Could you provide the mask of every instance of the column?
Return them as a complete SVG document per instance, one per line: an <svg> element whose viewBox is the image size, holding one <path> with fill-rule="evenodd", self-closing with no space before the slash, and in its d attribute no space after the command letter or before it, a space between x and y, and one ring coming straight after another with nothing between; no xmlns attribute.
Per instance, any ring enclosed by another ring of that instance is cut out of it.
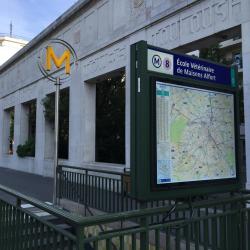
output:
<svg viewBox="0 0 250 250"><path fill-rule="evenodd" d="M45 98L45 94L44 96L42 89L42 86L39 86L41 90L39 93L40 93L37 98L36 103L36 132L35 153L35 168L36 166L35 172L42 175L47 176L52 176L53 174L53 169L51 164L51 168L45 168L45 150L50 150L49 146L45 145L45 131L46 133L45 127L44 108L42 102L43 98Z"/></svg>
<svg viewBox="0 0 250 250"><path fill-rule="evenodd" d="M244 94L245 126L245 131L246 151L246 177L247 179L246 184L246 188L250 190L250 21L247 22L242 24L242 47L243 69L243 78Z"/></svg>
<svg viewBox="0 0 250 250"><path fill-rule="evenodd" d="M86 130L90 121L89 122L88 111L90 105L93 106L92 102L89 97L87 91L86 83L82 79L80 69L80 65L78 65L78 69L75 69L72 73L70 85L70 97L69 120L69 159L70 163L76 166L84 162L88 161L90 147L91 148L90 144L94 142L94 139L89 140L89 135L86 135ZM93 124L92 122L91 126L92 128Z"/></svg>

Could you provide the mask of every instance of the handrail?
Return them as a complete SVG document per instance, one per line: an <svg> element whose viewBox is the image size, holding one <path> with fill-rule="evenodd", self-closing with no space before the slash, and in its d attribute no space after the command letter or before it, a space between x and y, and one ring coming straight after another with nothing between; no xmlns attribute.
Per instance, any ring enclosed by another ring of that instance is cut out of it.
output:
<svg viewBox="0 0 250 250"><path fill-rule="evenodd" d="M21 200L29 203L34 206L43 210L51 214L63 219L72 225L79 225L79 221L82 219L79 214L79 216L74 214L70 214L69 212L62 210L61 210L54 206L48 205L45 203L40 201L35 198L30 197L12 189L4 186L2 185L0 185L0 191L2 191L10 195L15 196L17 200Z"/></svg>
<svg viewBox="0 0 250 250"><path fill-rule="evenodd" d="M171 206L167 205L169 206L164 206L153 208L147 208L138 210L128 211L117 213L112 214L98 215L94 217L86 217L82 218L79 222L82 226L91 226L96 224L100 224L111 223L116 221L127 220L149 216L157 214L163 214L167 212L171 209ZM210 201L202 201L196 202L192 204L193 208L199 208L220 205L242 201L245 201L250 200L250 194L248 195L240 195L236 197L225 198L218 200L218 199ZM181 205L177 205L175 210L176 212L181 211L188 209L189 209L189 205L187 204L179 204Z"/></svg>
<svg viewBox="0 0 250 250"><path fill-rule="evenodd" d="M20 200L25 201L45 211L58 217L63 219L72 225L79 226L88 226L96 224L101 224L109 222L113 222L119 220L125 220L157 214L162 214L169 210L172 206L165 206L153 208L148 208L137 210L123 212L110 214L99 215L92 217L83 217L79 215L71 214L69 212L61 210L56 207L51 206L36 199L23 194L19 192L4 186L0 184L0 190L15 197ZM200 208L204 207L220 205L228 203L233 203L241 201L245 201L250 200L250 194L245 195L241 194L237 196L227 198L205 201L199 201L192 204L193 208ZM189 208L189 204L181 204L176 206L176 211L181 211Z"/></svg>
<svg viewBox="0 0 250 250"><path fill-rule="evenodd" d="M105 174L111 174L115 175L126 176L130 174L126 172L118 172L107 170L100 170L88 168L81 167L77 167L62 165L57 166L60 168L63 168L74 169L81 170L91 172L95 172Z"/></svg>
<svg viewBox="0 0 250 250"><path fill-rule="evenodd" d="M55 225L48 221L40 219L42 218L38 216L27 210L22 208L17 208L19 209L23 212L24 212L30 216L31 216L37 220L38 221L51 228L60 233L64 235L70 239L74 241L76 241L76 236L66 230L59 228L61 227L56 227Z"/></svg>
<svg viewBox="0 0 250 250"><path fill-rule="evenodd" d="M180 219L182 220L170 221L155 225L151 225L136 227L125 228L124 230L118 229L120 230L113 231L109 231L103 234L99 234L98 236L93 236L86 239L87 242L94 241L98 239L99 241L111 238L119 237L121 235L131 234L131 232L135 233L139 233L148 231L154 229L158 229L163 228L167 226L169 227L173 226L177 226L181 224L185 224L187 220L183 219ZM235 214L237 213L237 210L234 210L226 212L223 214L215 214L207 215L203 217L202 216L202 220L205 220L213 218L225 216ZM196 222L200 221L201 219L199 218L193 218L189 220L189 223Z"/></svg>
<svg viewBox="0 0 250 250"><path fill-rule="evenodd" d="M136 234L140 233L140 243L141 249L146 249L146 245L151 244L148 237L150 232L154 233L159 240L161 229L168 229L165 233L166 237L174 237L180 246L181 229L185 227L188 233L185 237L186 243L190 245L191 240L194 240L196 245L201 243L205 246L210 246L209 236L209 232L217 235L218 230L217 226L219 221L220 229L223 236L218 243L223 245L224 239L231 239L232 248L230 250L236 249L239 241L244 242L246 236L249 231L248 227L245 229L243 220L249 216L250 212L246 205L250 198L250 194L238 193L234 193L229 197L198 201L191 203L181 203L175 205L174 215L174 219L170 218L168 221L162 220L162 216L169 213L174 206L169 205L158 207L145 208L143 209L110 214L97 215L93 217L83 217L60 210L56 207L50 206L34 198L32 198L4 186L0 185L0 190L16 198L17 202L16 206L13 211L21 211L29 215L39 222L57 232L53 235L53 245L57 244L58 237L64 237L69 244L79 250L83 250L87 244L92 244L96 250L100 241L105 240L108 247L112 245L118 249L117 243L112 240L116 237L120 237L120 246L124 243L125 235L132 237L132 245L135 246ZM74 233L68 232L62 229L57 228L48 221L44 221L29 211L20 207L21 201L25 201L51 214L63 219L74 227ZM120 228L112 230L107 229L103 232L97 232L93 234L87 230L92 226L100 226L103 224L111 224L114 222L124 222L127 221L136 222L137 228L133 224L123 227L122 223ZM178 216L179 212L190 211L191 215L191 209L197 209L197 215L187 218ZM4 225L10 230L10 219L12 215L4 207L3 212L7 211L8 220L3 221ZM39 224L35 223L35 236L37 235L35 243L40 239L44 240L43 236L39 235ZM210 220L215 228L215 232L208 231L208 224ZM199 242L199 238L200 230L206 233L202 242ZM19 223L20 213L16 212L16 219L13 226ZM238 227L239 231L234 234L233 225L242 225ZM149 220L153 216L160 216L160 221ZM199 221L203 221L203 230L197 227ZM21 230L17 228L16 235L19 240ZM194 233L191 232L190 225L194 225L195 229ZM169 230L175 230L173 236L171 235ZM238 241L236 235L243 235ZM211 246L218 246L215 240ZM204 215L199 213L205 208ZM208 212L210 208L214 209L212 213ZM155 239L155 244L159 246L159 242ZM12 209L14 205L8 206ZM30 228L33 228L33 221ZM225 235L225 231L230 232ZM1 238L6 241L7 238ZM215 250L220 248L211 248ZM246 190L243 192L250 192Z"/></svg>

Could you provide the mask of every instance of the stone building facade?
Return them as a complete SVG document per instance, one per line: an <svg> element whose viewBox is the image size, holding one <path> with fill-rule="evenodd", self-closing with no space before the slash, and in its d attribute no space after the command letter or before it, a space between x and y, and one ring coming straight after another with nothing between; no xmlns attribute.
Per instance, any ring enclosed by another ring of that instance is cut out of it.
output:
<svg viewBox="0 0 250 250"><path fill-rule="evenodd" d="M78 66L73 70L70 81L63 84L61 88L69 88L70 97L69 110L69 154L67 160L60 160L61 164L100 169L111 169L120 172L130 167L130 45L140 40L147 40L149 44L183 52L188 52L240 35L242 40L243 75L245 102L245 127L248 185L250 189L250 112L248 112L250 105L250 76L250 0L84 0L78 2L35 38L25 47L0 68L0 166L2 166L47 176L53 176L53 166L51 136L52 131L48 127L44 115L42 101L45 96L55 91L54 85L47 80L43 78L37 66L37 59L40 50L50 38L60 38L65 40L73 46L80 60ZM99 77L107 76L121 69L126 75L125 102L125 164L109 164L95 161L95 141L96 87ZM24 104L32 100L36 100L36 150L35 157L18 157L16 153L16 147L25 140L27 126L24 120L25 112ZM14 134L13 155L8 154L9 109L14 108Z"/></svg>

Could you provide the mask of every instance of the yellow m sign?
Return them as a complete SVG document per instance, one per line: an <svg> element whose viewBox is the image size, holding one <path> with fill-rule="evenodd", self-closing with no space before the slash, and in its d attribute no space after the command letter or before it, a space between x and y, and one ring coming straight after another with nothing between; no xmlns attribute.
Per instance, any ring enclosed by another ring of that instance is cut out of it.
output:
<svg viewBox="0 0 250 250"><path fill-rule="evenodd" d="M47 46L46 51L46 70L49 71L51 70L51 61L53 61L56 67L59 68L61 67L64 62L65 62L65 72L66 74L70 74L70 55L71 55L69 50L65 50L63 54L60 58L57 57L52 47L51 46Z"/></svg>

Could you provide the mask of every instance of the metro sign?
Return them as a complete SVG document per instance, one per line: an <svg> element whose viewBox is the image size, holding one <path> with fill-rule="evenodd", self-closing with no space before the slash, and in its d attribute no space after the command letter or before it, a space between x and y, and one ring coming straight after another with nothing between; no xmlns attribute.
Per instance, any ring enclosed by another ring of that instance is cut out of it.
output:
<svg viewBox="0 0 250 250"><path fill-rule="evenodd" d="M70 74L70 58L71 54L69 50L68 49L64 51L64 52L60 58L57 57L51 45L46 48L46 66L45 66L47 71L50 71L51 69L51 61L53 61L55 65L58 69L61 68L62 65L65 61L65 72L66 74Z"/></svg>

